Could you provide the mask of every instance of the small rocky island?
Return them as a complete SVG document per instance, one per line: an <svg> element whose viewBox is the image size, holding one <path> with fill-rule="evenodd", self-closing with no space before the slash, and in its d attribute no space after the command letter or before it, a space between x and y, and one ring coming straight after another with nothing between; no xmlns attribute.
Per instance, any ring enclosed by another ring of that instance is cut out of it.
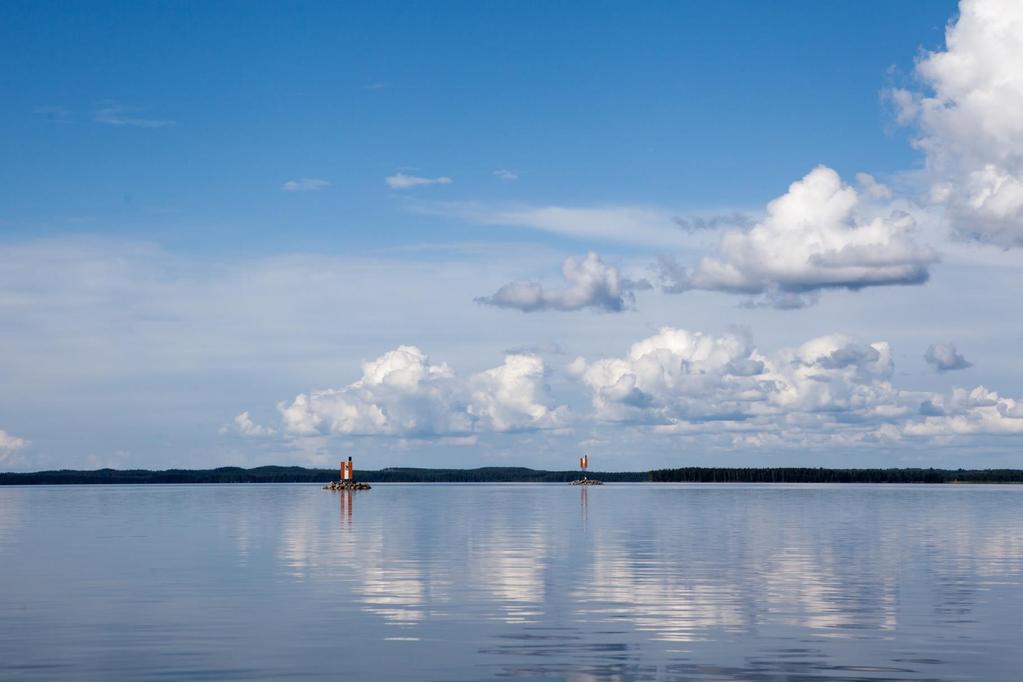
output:
<svg viewBox="0 0 1023 682"><path fill-rule="evenodd" d="M357 483L355 480L352 457L348 457L347 461L342 460L340 463L340 480L336 481L332 481L323 487L324 490L338 491L347 490L368 490L372 487L366 483Z"/></svg>
<svg viewBox="0 0 1023 682"><path fill-rule="evenodd" d="M370 485L366 483L345 480L341 481L332 481L323 487L324 490L338 491L347 490L367 490L372 489Z"/></svg>
<svg viewBox="0 0 1023 682"><path fill-rule="evenodd" d="M581 479L574 480L569 483L572 485L582 485L586 486L591 485L602 485L603 481L588 479L586 476L586 471L588 468L588 455L583 455L579 460L580 469L583 475Z"/></svg>

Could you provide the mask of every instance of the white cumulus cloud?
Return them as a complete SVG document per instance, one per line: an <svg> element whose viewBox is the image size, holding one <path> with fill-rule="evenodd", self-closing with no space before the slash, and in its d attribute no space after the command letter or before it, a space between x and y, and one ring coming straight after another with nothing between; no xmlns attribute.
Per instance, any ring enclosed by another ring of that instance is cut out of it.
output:
<svg viewBox="0 0 1023 682"><path fill-rule="evenodd" d="M989 435L1023 435L1023 401L1003 396L982 386L969 390L955 389L949 394L932 396L926 401L921 411L923 419L907 423L903 429L905 435L920 437L935 437Z"/></svg>
<svg viewBox="0 0 1023 682"><path fill-rule="evenodd" d="M567 412L566 407L552 408L546 405L543 385L545 366L543 360L533 355L508 355L502 365L474 375L467 384L470 394L468 412L475 420L477 429L489 431L504 432L528 428L557 427L564 423Z"/></svg>
<svg viewBox="0 0 1023 682"><path fill-rule="evenodd" d="M605 264L597 253L589 252L583 259L567 258L562 265L565 288L548 290L538 281L514 281L503 286L491 296L477 298L476 302L499 307L516 309L526 312L549 310L572 311L589 308L613 312L623 311L634 303L634 289L648 287L645 281L635 282L623 277L616 267Z"/></svg>
<svg viewBox="0 0 1023 682"><path fill-rule="evenodd" d="M663 290L670 292L698 289L729 292L759 297L778 307L799 307L814 300L817 292L830 288L860 289L873 286L921 284L929 278L928 266L938 259L933 249L918 245L913 239L914 219L907 213L894 211L875 216L854 188L845 184L834 170L820 165L789 187L786 193L768 204L765 217L748 230L727 232L722 238L717 255L702 258L691 273L671 260L662 260L660 267Z"/></svg>
<svg viewBox="0 0 1023 682"><path fill-rule="evenodd" d="M543 429L561 426L567 412L565 408L552 407L546 402L543 361L535 356L509 355L500 366L461 380L446 363L435 364L416 346L400 346L363 365L363 376L344 388L320 390L297 396L292 402L278 404L285 432L297 435L333 434L421 437L467 435L472 433Z"/></svg>
<svg viewBox="0 0 1023 682"><path fill-rule="evenodd" d="M13 436L3 430L0 430L0 451L11 451L19 449L27 445L27 441L19 437Z"/></svg>
<svg viewBox="0 0 1023 682"><path fill-rule="evenodd" d="M716 336L665 327L658 334L633 344L625 358L611 358L573 367L591 391L597 417L603 420L663 424L730 420L739 421L797 411L852 409L877 401L892 390L885 384L892 370L890 351L886 343L860 344L841 336L821 337L772 358L758 352L747 337L735 333ZM866 389L874 395L870 401L864 401Z"/></svg>
<svg viewBox="0 0 1023 682"><path fill-rule="evenodd" d="M939 343L930 345L924 354L924 358L927 363L933 366L936 371L942 372L969 368L973 365L961 354L957 350L954 344L950 343Z"/></svg>
<svg viewBox="0 0 1023 682"><path fill-rule="evenodd" d="M442 176L431 178L411 175L400 172L385 178L385 182L391 189L406 189L418 186L433 185L444 185L453 183L451 178L446 176Z"/></svg>
<svg viewBox="0 0 1023 682"><path fill-rule="evenodd" d="M734 445L794 446L835 442L852 445L923 437L989 435L1023 433L1023 402L977 386L974 390L956 389L947 394L900 390L892 384L894 365L890 346L885 342L864 343L841 335L817 337L797 346L766 355L755 348L750 338L740 334L712 335L666 327L657 334L633 344L625 356L588 362L580 357L567 368L589 391L596 420L651 426L659 433L731 435Z"/></svg>
<svg viewBox="0 0 1023 682"><path fill-rule="evenodd" d="M0 430L0 462L13 452L21 449L28 445L28 441L22 438L11 435L4 430Z"/></svg>
<svg viewBox="0 0 1023 682"><path fill-rule="evenodd" d="M864 172L860 172L855 175L857 183L861 188L865 194L874 199L883 200L892 198L893 194L891 189L885 185L880 183L870 174Z"/></svg>
<svg viewBox="0 0 1023 682"><path fill-rule="evenodd" d="M913 144L925 152L931 199L946 208L958 232L1003 245L1023 245L1023 115L1023 4L1016 0L961 0L957 19L946 27L946 49L926 53L917 61L915 73L924 86L922 91L894 90L889 94L896 107L899 123L915 123L920 133Z"/></svg>
<svg viewBox="0 0 1023 682"><path fill-rule="evenodd" d="M273 435L276 431L272 428L257 424L252 420L248 412L244 411L236 416L229 425L226 425L220 429L220 434L228 434L232 433L249 437L257 437Z"/></svg>

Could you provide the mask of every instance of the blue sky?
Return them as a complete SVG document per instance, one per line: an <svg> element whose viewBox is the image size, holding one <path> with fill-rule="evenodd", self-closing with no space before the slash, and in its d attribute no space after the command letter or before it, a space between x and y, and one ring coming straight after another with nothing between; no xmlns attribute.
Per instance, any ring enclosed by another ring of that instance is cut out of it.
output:
<svg viewBox="0 0 1023 682"><path fill-rule="evenodd" d="M887 135L880 97L890 65L908 69L918 48L939 46L952 3L878 3L867 13L855 3L743 3L713 8L687 3L649 4L639 13L614 4L315 4L302 5L112 3L83 4L71 12L60 3L6 3L1 31L4 62L12 66L3 84L3 206L13 234L37 236L75 231L66 221L88 219L94 232L147 237L184 250L236 249L241 238L252 248L361 248L426 240L478 238L476 227L408 216L380 179L400 168L457 177L442 197L566 203L666 203L694 209L761 204L823 160L845 174L868 168L881 175L919 163L911 149ZM314 196L290 196L274 190L293 177L326 178L332 187ZM171 126L153 127L96 123L95 111L112 108L125 118ZM515 169L520 181L504 184L491 174L495 168Z"/></svg>
<svg viewBox="0 0 1023 682"><path fill-rule="evenodd" d="M240 3L5 3L0 10L0 54L8 67L0 85L0 350L0 468L326 464L354 450L372 464L569 466L580 451L592 451L598 467L632 469L676 464L1023 465L1017 453L1023 427L1018 288L1023 238L1023 131L1003 114L1019 101L1023 58L1012 38L1021 20L1010 2L649 4L637 8L618 3L304 3L299 6Z"/></svg>

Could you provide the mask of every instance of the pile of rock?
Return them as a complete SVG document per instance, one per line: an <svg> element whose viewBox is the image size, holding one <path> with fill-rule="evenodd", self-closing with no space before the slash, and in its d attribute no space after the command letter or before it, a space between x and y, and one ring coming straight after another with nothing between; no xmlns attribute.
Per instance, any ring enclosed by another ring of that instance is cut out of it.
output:
<svg viewBox="0 0 1023 682"><path fill-rule="evenodd" d="M580 479L569 482L572 485L603 485L603 481L592 479Z"/></svg>
<svg viewBox="0 0 1023 682"><path fill-rule="evenodd" d="M347 490L367 490L372 488L368 483L359 483L352 481L332 481L323 487L324 490L338 491Z"/></svg>

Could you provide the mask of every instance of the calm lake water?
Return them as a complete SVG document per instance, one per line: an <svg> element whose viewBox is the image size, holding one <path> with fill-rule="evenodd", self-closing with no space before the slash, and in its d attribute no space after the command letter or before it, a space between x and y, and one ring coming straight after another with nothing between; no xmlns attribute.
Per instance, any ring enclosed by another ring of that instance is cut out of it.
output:
<svg viewBox="0 0 1023 682"><path fill-rule="evenodd" d="M376 485L372 491L333 494L312 485L0 487L0 678L21 680L268 679L313 678L451 680L506 678L588 680L1023 680L1023 486L783 486L612 484L587 490L563 485Z"/></svg>

